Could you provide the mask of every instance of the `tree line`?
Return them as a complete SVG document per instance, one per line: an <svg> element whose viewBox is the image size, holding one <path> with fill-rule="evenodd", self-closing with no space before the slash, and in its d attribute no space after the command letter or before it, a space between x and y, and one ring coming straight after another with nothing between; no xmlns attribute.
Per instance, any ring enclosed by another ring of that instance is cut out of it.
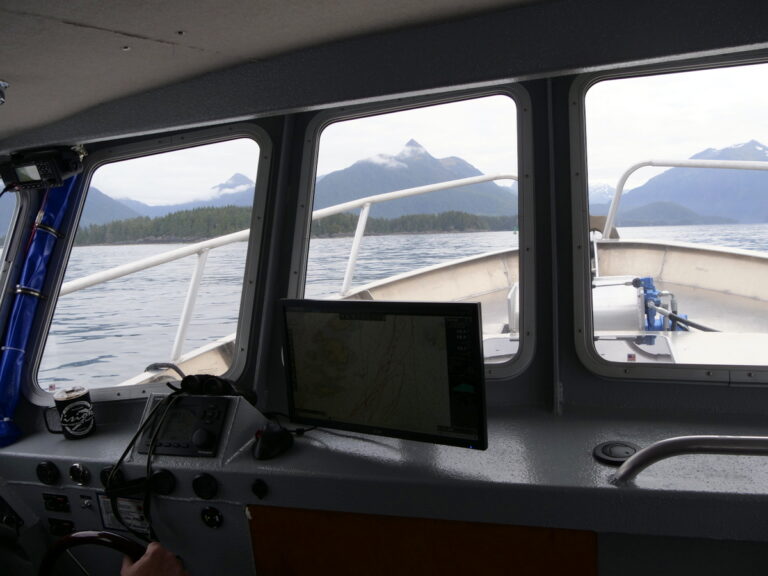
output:
<svg viewBox="0 0 768 576"><path fill-rule="evenodd" d="M455 211L449 211L437 214L420 214L406 215L391 219L383 218L369 218L366 227L366 233L376 235L413 233L471 232L480 231L502 231L517 230L517 216L484 216ZM324 219L314 222L312 226L312 236L319 237L346 236L353 235L356 229L358 218L357 214L344 213L330 216Z"/></svg>
<svg viewBox="0 0 768 576"><path fill-rule="evenodd" d="M245 229L250 226L251 208L247 207L229 206L202 208L177 212L158 218L141 217L111 222L106 224L81 227L76 238L76 245L179 242L191 242L215 237ZM396 234L517 230L517 216L482 216L455 211L436 214L425 214L407 215L392 219L380 218L369 218L366 233L375 235ZM312 237L352 236L356 230L358 215L346 213L331 216L312 223Z"/></svg>
<svg viewBox="0 0 768 576"><path fill-rule="evenodd" d="M250 228L251 207L226 206L224 207L208 207L176 212L159 218L140 217L116 221L99 225L92 225L80 228L76 237L76 245L179 242L189 242L211 238Z"/></svg>

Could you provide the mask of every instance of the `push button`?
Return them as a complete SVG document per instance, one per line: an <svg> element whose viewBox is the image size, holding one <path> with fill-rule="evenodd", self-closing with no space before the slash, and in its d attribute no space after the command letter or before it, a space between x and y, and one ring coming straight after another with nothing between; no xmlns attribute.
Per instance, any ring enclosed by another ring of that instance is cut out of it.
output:
<svg viewBox="0 0 768 576"><path fill-rule="evenodd" d="M620 465L639 450L638 446L628 442L620 441L609 441L598 445L593 451L593 455L595 459L604 464L616 466Z"/></svg>

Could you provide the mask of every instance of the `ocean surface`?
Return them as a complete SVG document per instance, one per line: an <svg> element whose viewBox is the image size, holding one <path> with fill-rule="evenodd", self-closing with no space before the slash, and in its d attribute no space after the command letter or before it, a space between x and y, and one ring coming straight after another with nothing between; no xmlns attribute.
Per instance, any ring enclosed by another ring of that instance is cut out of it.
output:
<svg viewBox="0 0 768 576"><path fill-rule="evenodd" d="M49 390L78 383L92 387L108 386L141 372L149 363L169 361L196 257L192 256L129 277L117 279L62 297L57 307L39 374L39 383ZM363 241L353 283L359 285L395 274L453 259L518 246L518 234L511 232L445 234L366 237ZM235 332L239 313L246 246L239 243L210 252L183 350L188 351ZM690 242L768 252L768 224L619 228L620 237ZM331 297L340 291L352 238L313 239L309 257L306 297ZM76 247L64 282L179 247L173 244Z"/></svg>

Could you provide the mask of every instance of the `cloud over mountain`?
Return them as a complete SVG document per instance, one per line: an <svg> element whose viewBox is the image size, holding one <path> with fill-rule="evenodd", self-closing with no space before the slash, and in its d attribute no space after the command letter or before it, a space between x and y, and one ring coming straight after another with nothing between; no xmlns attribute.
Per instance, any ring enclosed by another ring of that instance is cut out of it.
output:
<svg viewBox="0 0 768 576"><path fill-rule="evenodd" d="M316 182L314 210L377 194L481 175L480 171L464 160L456 157L437 159L415 140L409 140L397 155L381 154L358 161L344 169L327 174ZM517 215L517 199L516 188L503 187L491 182L404 198L373 206L370 214L376 217L393 218L408 214L435 214L448 211L458 211L482 215Z"/></svg>

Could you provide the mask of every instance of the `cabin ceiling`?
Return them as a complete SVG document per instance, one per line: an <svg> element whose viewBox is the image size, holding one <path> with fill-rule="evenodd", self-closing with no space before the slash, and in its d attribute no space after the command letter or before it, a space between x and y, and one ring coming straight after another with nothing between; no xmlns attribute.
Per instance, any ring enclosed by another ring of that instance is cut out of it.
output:
<svg viewBox="0 0 768 576"><path fill-rule="evenodd" d="M96 105L170 84L215 70L329 42L397 28L447 20L529 2L533 0L423 0L417 3L410 0L221 0L165 0L161 3L148 0L69 0L65 3L54 0L0 0L0 80L8 83L6 103L0 107L0 140L66 118Z"/></svg>

